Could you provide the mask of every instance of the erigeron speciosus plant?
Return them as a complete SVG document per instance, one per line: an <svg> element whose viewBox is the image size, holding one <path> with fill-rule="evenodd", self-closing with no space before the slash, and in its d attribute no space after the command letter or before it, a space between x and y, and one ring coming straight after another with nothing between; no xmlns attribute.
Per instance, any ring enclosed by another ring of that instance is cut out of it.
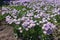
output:
<svg viewBox="0 0 60 40"><path fill-rule="evenodd" d="M23 3L23 6L25 6L29 8L33 8L30 10L25 9L27 8L23 8L22 11L27 10L24 15L23 14L21 18L19 15L21 11L21 10L12 9L4 7L1 7L3 8L1 9L6 11L2 11L2 15L8 14L5 18L6 22L9 24L14 24L15 27L16 25L16 29L14 30L18 30L20 34L17 35L20 36L22 35L24 38L23 40L40 40L40 39L43 40L50 40L46 38L46 35L48 35L52 34L54 29L56 29L56 25L58 22L56 18L56 16L59 16L60 14L60 8L56 8L58 7L54 5L56 4L49 3L44 1L37 1L36 3L36 0L33 4L32 2L28 4L29 3ZM47 5L47 3L48 3L48 4ZM28 5L25 5L26 4ZM36 34L35 35L35 33L36 33ZM41 39L41 38L42 38L43 39Z"/></svg>

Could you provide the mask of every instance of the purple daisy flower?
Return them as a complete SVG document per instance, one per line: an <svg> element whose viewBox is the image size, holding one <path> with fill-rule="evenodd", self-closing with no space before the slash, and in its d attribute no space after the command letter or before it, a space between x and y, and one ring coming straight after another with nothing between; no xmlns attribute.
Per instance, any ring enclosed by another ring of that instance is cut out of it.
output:
<svg viewBox="0 0 60 40"><path fill-rule="evenodd" d="M44 24L42 28L42 30L43 28L46 33L47 34L51 34L53 30L54 27L55 29L55 25L51 24L53 23L47 22L49 23Z"/></svg>

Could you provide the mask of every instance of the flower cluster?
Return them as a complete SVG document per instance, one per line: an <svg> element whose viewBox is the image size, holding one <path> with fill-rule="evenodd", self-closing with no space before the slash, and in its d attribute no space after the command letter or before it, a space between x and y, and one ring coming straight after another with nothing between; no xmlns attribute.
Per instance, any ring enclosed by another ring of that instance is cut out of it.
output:
<svg viewBox="0 0 60 40"><path fill-rule="evenodd" d="M7 23L12 24L12 23L19 24L19 25L22 25L23 28L25 28L27 31L28 29L34 28L36 25L39 25L40 26L42 24L43 26L41 26L44 31L42 32L46 34L51 34L54 28L57 26L54 24L57 23L57 22L55 18L56 15L60 15L60 8L53 3L49 3L49 2L52 2L50 1L48 2L48 1L34 1L34 2L30 2L29 4L28 2L24 3L25 1L28 1L26 0L24 1L22 0L23 3L22 4L24 6L28 8L31 8L31 10L27 10L27 12L25 12L26 14L23 15L23 16L18 18L19 12L20 12L20 10L12 9L6 7L2 7L2 9L3 11L2 11L2 15L4 15L4 14L10 14L8 16L6 16L6 21ZM26 10L24 7L23 11ZM17 2L17 3L16 2L13 2L16 3L16 4L20 2ZM53 20L53 22L51 20ZM19 4L18 4L19 5ZM21 6L21 5L20 5ZM58 8L57 8L58 7ZM52 22L52 23L51 22Z"/></svg>
<svg viewBox="0 0 60 40"><path fill-rule="evenodd" d="M20 24L20 18L17 19L17 17L20 11L18 11L15 9L11 10L11 9L7 7L8 8L2 7L2 15L7 14L9 14L4 18L6 18L6 22L10 24L15 23L16 24Z"/></svg>
<svg viewBox="0 0 60 40"><path fill-rule="evenodd" d="M56 28L55 27L55 25L49 22L45 24L44 24L42 28L43 30L44 28L44 33L51 34L52 33L52 29Z"/></svg>

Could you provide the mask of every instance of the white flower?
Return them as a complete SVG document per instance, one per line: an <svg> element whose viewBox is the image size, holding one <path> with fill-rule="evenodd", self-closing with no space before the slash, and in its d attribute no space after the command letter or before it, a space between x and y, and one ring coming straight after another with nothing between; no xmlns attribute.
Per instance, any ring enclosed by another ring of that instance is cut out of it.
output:
<svg viewBox="0 0 60 40"><path fill-rule="evenodd" d="M35 23L38 25L39 25L39 23Z"/></svg>
<svg viewBox="0 0 60 40"><path fill-rule="evenodd" d="M57 23L57 21L53 21L56 23Z"/></svg>
<svg viewBox="0 0 60 40"><path fill-rule="evenodd" d="M44 10L47 10L47 7L45 7Z"/></svg>
<svg viewBox="0 0 60 40"><path fill-rule="evenodd" d="M45 27L42 27L43 30Z"/></svg>
<svg viewBox="0 0 60 40"><path fill-rule="evenodd" d="M21 33L24 31L20 30L20 34Z"/></svg>
<svg viewBox="0 0 60 40"><path fill-rule="evenodd" d="M45 34L48 32L44 31L42 32Z"/></svg>
<svg viewBox="0 0 60 40"><path fill-rule="evenodd" d="M39 21L39 23L44 23L41 21Z"/></svg>
<svg viewBox="0 0 60 40"><path fill-rule="evenodd" d="M43 24L44 22L48 22L47 19L43 18L42 20Z"/></svg>
<svg viewBox="0 0 60 40"><path fill-rule="evenodd" d="M48 20L50 20L49 16L47 19Z"/></svg>
<svg viewBox="0 0 60 40"><path fill-rule="evenodd" d="M54 15L51 15L51 17L54 17Z"/></svg>
<svg viewBox="0 0 60 40"><path fill-rule="evenodd" d="M49 22L46 20L44 21L43 19L43 22Z"/></svg>
<svg viewBox="0 0 60 40"><path fill-rule="evenodd" d="M38 20L33 21L36 23L37 21Z"/></svg>
<svg viewBox="0 0 60 40"><path fill-rule="evenodd" d="M20 27L17 29L21 30L23 28Z"/></svg>
<svg viewBox="0 0 60 40"><path fill-rule="evenodd" d="M55 17L57 14L54 14Z"/></svg>
<svg viewBox="0 0 60 40"><path fill-rule="evenodd" d="M19 18L16 20L20 21L22 19Z"/></svg>
<svg viewBox="0 0 60 40"><path fill-rule="evenodd" d="M27 31L30 29L26 28L26 32Z"/></svg>

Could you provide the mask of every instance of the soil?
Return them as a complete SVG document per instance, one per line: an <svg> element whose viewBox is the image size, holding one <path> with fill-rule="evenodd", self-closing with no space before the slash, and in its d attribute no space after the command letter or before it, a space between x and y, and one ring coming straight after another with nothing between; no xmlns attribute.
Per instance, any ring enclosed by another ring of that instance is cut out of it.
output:
<svg viewBox="0 0 60 40"><path fill-rule="evenodd" d="M0 26L0 40L17 40L14 35L13 28L13 27L7 25L4 25Z"/></svg>

